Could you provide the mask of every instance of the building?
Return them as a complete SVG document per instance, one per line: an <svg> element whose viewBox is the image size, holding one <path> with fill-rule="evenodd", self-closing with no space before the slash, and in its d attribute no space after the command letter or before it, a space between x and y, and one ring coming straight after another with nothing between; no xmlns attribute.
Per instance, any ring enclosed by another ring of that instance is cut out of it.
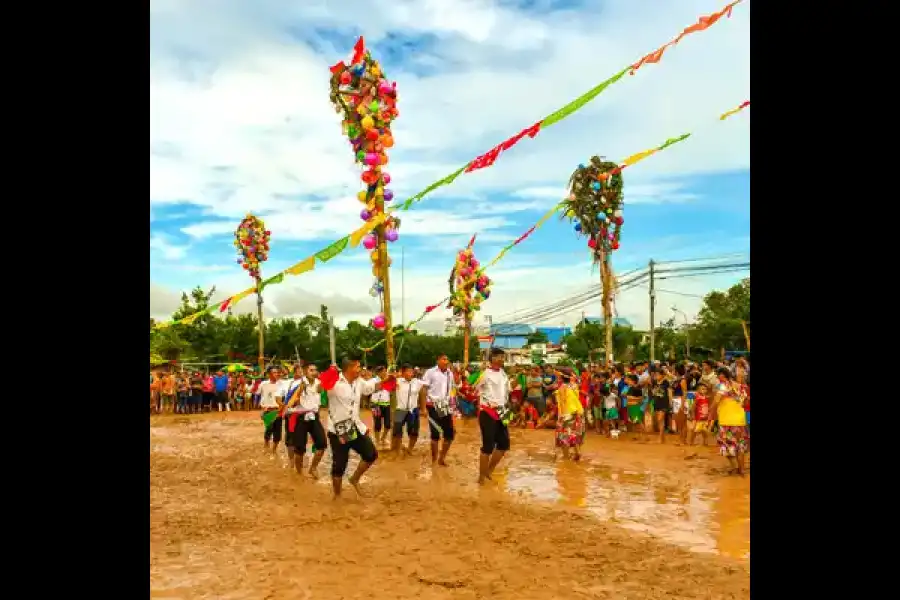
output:
<svg viewBox="0 0 900 600"><path fill-rule="evenodd" d="M494 338L493 346L504 349L520 349L526 346L528 337L534 333L534 329L530 325L511 323L499 323L490 325L490 333Z"/></svg>
<svg viewBox="0 0 900 600"><path fill-rule="evenodd" d="M564 337L572 333L572 328L564 326L562 327L537 327L536 330L546 335L549 343L557 345L561 344Z"/></svg>
<svg viewBox="0 0 900 600"><path fill-rule="evenodd" d="M621 317L613 317L613 325L623 327L634 327L627 318ZM604 324L604 317L585 317L584 320L589 323L593 324L602 325Z"/></svg>

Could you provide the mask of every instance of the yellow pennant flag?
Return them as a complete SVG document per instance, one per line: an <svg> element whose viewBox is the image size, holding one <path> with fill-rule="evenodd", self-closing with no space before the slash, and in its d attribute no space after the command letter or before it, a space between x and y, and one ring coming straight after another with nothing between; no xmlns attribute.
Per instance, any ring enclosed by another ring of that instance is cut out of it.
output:
<svg viewBox="0 0 900 600"><path fill-rule="evenodd" d="M315 256L310 256L305 259L297 263L283 272L293 275L298 275L313 270L315 266Z"/></svg>
<svg viewBox="0 0 900 600"><path fill-rule="evenodd" d="M386 219L386 215L383 213L380 214L366 222L363 226L358 229L351 234L349 242L351 247L357 247L365 236L382 223Z"/></svg>
<svg viewBox="0 0 900 600"><path fill-rule="evenodd" d="M233 296L229 305L229 307L232 307L255 291L255 287L251 287Z"/></svg>
<svg viewBox="0 0 900 600"><path fill-rule="evenodd" d="M622 166L629 166L634 164L656 153L659 149L655 148L654 149L642 151L626 158L622 163Z"/></svg>

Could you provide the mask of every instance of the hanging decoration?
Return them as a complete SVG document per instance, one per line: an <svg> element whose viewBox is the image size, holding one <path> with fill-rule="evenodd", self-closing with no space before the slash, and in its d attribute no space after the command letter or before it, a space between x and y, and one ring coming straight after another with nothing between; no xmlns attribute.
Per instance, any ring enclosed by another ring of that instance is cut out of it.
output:
<svg viewBox="0 0 900 600"><path fill-rule="evenodd" d="M362 168L361 179L364 187L356 195L361 205L360 218L367 223L377 220L381 224L363 238L363 247L370 252L373 280L369 294L378 298L384 311L385 273L391 262L385 248L379 247L381 241L393 243L399 239L400 218L386 215L385 206L394 199L393 191L387 187L391 182L391 175L384 169L389 161L387 150L395 144L390 124L398 117L396 82L389 81L379 64L365 48L364 40L360 36L348 65L342 61L331 67L330 98L336 112L342 115L342 129L350 144L355 160ZM382 311L371 320L378 330L387 327L388 319Z"/></svg>
<svg viewBox="0 0 900 600"><path fill-rule="evenodd" d="M268 257L271 231L266 230L264 221L249 213L241 222L236 230L234 243L238 256L236 262L242 266L254 280L260 279L260 268L262 263L266 261Z"/></svg>
<svg viewBox="0 0 900 600"><path fill-rule="evenodd" d="M596 263L603 257L609 257L611 252L619 248L622 224L624 224L623 211L624 197L622 192L623 184L621 168L615 163L594 155L590 160L588 165L580 164L571 177L569 183L570 194L564 201L565 217L574 223L575 232L586 237L588 245Z"/></svg>
<svg viewBox="0 0 900 600"><path fill-rule="evenodd" d="M482 271L472 248L475 238L473 237L468 246L458 254L448 282L451 295L447 307L452 310L454 316L463 318L469 324L474 313L480 310L481 304L490 297L492 280Z"/></svg>

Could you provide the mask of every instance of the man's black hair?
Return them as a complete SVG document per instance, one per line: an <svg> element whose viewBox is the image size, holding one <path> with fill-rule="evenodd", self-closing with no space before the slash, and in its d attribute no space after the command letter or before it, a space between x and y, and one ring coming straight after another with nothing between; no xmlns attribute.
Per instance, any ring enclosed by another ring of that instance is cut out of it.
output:
<svg viewBox="0 0 900 600"><path fill-rule="evenodd" d="M715 370L716 366L714 362L710 359L702 360L702 364L709 366L711 369Z"/></svg>
<svg viewBox="0 0 900 600"><path fill-rule="evenodd" d="M717 370L717 375L721 376L725 376L727 380L732 381L733 377L731 372L729 368L723 367Z"/></svg>
<svg viewBox="0 0 900 600"><path fill-rule="evenodd" d="M412 365L408 363L405 363L401 365L401 370L412 369L413 369Z"/></svg>
<svg viewBox="0 0 900 600"><path fill-rule="evenodd" d="M360 362L359 360L350 356L344 356L341 361L341 370L345 370L349 368L352 364Z"/></svg>
<svg viewBox="0 0 900 600"><path fill-rule="evenodd" d="M440 353L436 356L435 361L441 360L439 359L446 357L449 359L448 355L445 353Z"/></svg>
<svg viewBox="0 0 900 600"><path fill-rule="evenodd" d="M500 348L495 347L490 349L490 356L492 359L497 356L505 356L505 351Z"/></svg>

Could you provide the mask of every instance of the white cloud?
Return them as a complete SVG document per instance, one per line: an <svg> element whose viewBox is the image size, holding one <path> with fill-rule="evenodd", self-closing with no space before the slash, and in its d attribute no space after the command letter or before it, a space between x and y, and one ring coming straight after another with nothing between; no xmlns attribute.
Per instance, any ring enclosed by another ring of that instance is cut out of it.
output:
<svg viewBox="0 0 900 600"><path fill-rule="evenodd" d="M276 239L329 241L352 231L359 223L359 176L328 98L328 67L351 50L320 34L328 28L357 33L360 13L366 15L364 34L370 45L382 43L388 34L419 35L431 45L410 50L401 58L385 57L385 67L401 92L390 169L397 198L401 200L553 111L723 5L723 0L587 0L582 8L535 16L491 1L327 0L156 0L151 4L150 141L151 256L182 262L187 248L159 235L162 206L196 204L203 216L181 230L193 241L231 235L239 218L249 211L263 216ZM563 197L572 168L595 153L619 159L691 130L695 136L627 171L626 203L690 202L695 193L673 178L749 167L749 111L722 123L717 115L749 98L749 9L743 4L727 19L669 49L661 62L626 78L575 115L505 153L492 168L463 176L434 197L466 197L466 214L429 207L428 199L402 217L402 239L412 238L446 264L473 232L479 232L479 245L508 240L496 230L516 222L517 211L544 210ZM570 267L531 267L511 253L494 276L498 285L484 312L497 314L552 299L595 281L584 255L574 256ZM292 278L267 295L267 309L297 310L287 297L307 293L313 304L329 294L344 310L333 311L337 318L363 317L378 304L364 295L370 283L368 264L334 261L301 278ZM406 319L440 298L446 288L446 273L416 268L407 255ZM224 277L198 265L196 281L233 292L247 287L246 276ZM619 313L646 322L646 301L620 299ZM172 312L163 288L151 286L151 315ZM701 278L683 281L685 293L704 293L712 281ZM221 257L205 267L233 265L231 244L222 240ZM634 245L622 247L644 261L652 250ZM495 191L516 197L500 205L488 200ZM688 250L691 240L657 241ZM391 274L398 286L398 259ZM437 314L428 320L432 327L443 317Z"/></svg>

